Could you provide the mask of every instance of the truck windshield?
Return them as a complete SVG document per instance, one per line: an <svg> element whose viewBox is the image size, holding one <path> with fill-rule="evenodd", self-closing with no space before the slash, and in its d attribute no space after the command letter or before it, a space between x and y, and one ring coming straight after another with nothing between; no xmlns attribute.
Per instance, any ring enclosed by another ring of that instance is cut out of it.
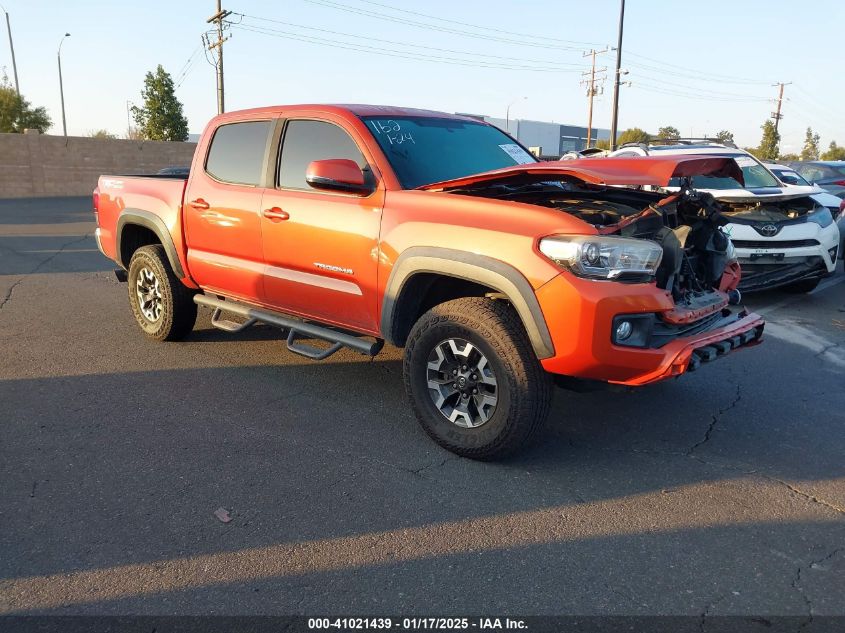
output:
<svg viewBox="0 0 845 633"><path fill-rule="evenodd" d="M504 167L537 162L535 158L501 130L490 125L457 119L424 117L362 117L390 163L403 188L410 189L437 182L458 178Z"/></svg>

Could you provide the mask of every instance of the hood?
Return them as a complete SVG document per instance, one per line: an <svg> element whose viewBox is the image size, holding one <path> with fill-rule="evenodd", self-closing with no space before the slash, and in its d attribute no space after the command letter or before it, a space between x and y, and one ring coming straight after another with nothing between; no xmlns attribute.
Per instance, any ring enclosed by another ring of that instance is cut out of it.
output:
<svg viewBox="0 0 845 633"><path fill-rule="evenodd" d="M672 178L705 175L733 178L744 184L742 170L731 157L676 156L662 157L621 157L582 159L557 162L539 162L513 166L422 186L417 189L432 191L446 191L480 185L507 184L515 185L536 183L552 180L574 180L596 185L629 186L667 186Z"/></svg>

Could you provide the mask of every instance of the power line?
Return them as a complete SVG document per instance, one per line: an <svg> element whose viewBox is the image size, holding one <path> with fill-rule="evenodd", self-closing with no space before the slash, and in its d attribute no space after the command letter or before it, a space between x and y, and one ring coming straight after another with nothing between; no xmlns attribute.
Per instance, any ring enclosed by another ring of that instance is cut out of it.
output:
<svg viewBox="0 0 845 633"><path fill-rule="evenodd" d="M405 50L392 49L348 42L341 42L297 33L242 24L231 26L236 29L244 30L282 39L294 40L326 47L336 48L418 61L430 61L468 67L507 70L519 70L535 72L560 73L577 73L581 70L574 69L570 70L553 67L548 67L517 65L510 65L495 63L487 63L477 60L462 60L451 57L438 56Z"/></svg>
<svg viewBox="0 0 845 633"><path fill-rule="evenodd" d="M679 69L686 72L684 76L694 75L698 77L709 76L725 83L742 83L762 85L770 84L770 81L757 79L743 78L735 76L727 75L692 69L689 66L674 64L633 52L628 51L628 54L634 57L647 60L662 66Z"/></svg>
<svg viewBox="0 0 845 633"><path fill-rule="evenodd" d="M447 33L466 36L478 39L538 48L561 50L580 51L580 47L569 45L556 45L481 34L439 25L421 22L396 16L389 16L362 8L346 6L329 0L303 0L308 3L328 8L335 9L371 18Z"/></svg>
<svg viewBox="0 0 845 633"><path fill-rule="evenodd" d="M745 103L757 103L771 101L766 98L737 98L713 96L706 92L687 92L676 90L661 84L655 84L648 81L636 80L631 82L631 85L636 88L642 88L644 91L699 100L718 102Z"/></svg>
<svg viewBox="0 0 845 633"><path fill-rule="evenodd" d="M397 12L408 14L466 27L524 38L541 39L561 43L595 46L596 44L592 42L569 40L538 35L510 31L467 23L432 15L391 6L383 3L372 0L358 0L364 3L377 6Z"/></svg>
<svg viewBox="0 0 845 633"><path fill-rule="evenodd" d="M769 97L759 97L751 94L730 92L706 89L698 88L692 85L672 80L666 83L674 89L697 91L705 95L726 96L733 97L754 99L762 101L769 101ZM663 81L662 74L649 71L637 70L635 76L639 77L641 73L646 79L656 81ZM628 64L632 66L637 66L634 64Z"/></svg>
<svg viewBox="0 0 845 633"><path fill-rule="evenodd" d="M585 64L558 62L551 60L524 58L498 55L430 46L406 42L376 38L288 22L271 18L256 16L240 13L232 13L248 20L263 21L327 34L362 40L436 51L453 53L463 55L489 58L531 64L541 64L545 67L571 67L581 69ZM241 23L241 26L249 26L285 34L291 32L258 25Z"/></svg>

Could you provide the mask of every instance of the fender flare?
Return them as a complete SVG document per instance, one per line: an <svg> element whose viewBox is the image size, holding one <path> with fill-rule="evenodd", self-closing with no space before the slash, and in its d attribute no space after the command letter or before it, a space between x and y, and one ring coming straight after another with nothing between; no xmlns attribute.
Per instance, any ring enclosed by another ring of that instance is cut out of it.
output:
<svg viewBox="0 0 845 633"><path fill-rule="evenodd" d="M169 231L161 218L146 210L130 208L126 208L121 211L117 222L116 233L116 260L123 268L128 268L128 262L124 262L122 256L121 245L123 230L126 225L137 225L151 230L158 238L164 249L174 273L181 279L186 277L171 235Z"/></svg>
<svg viewBox="0 0 845 633"><path fill-rule="evenodd" d="M554 356L554 345L534 290L526 278L515 267L488 256L452 249L436 247L412 247L402 252L393 266L385 288L380 323L380 329L386 340L395 345L394 322L398 302L407 281L417 273L432 273L472 281L494 289L505 296L516 310L525 328L537 358L542 359Z"/></svg>

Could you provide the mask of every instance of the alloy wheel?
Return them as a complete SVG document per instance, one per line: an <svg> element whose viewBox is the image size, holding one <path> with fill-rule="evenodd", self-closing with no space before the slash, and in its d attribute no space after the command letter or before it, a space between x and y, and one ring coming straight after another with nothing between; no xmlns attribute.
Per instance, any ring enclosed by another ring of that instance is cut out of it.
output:
<svg viewBox="0 0 845 633"><path fill-rule="evenodd" d="M139 308L144 317L151 322L155 322L159 320L163 312L163 300L158 278L150 268L145 266L139 272L136 284L136 292Z"/></svg>
<svg viewBox="0 0 845 633"><path fill-rule="evenodd" d="M433 402L442 415L458 427L473 428L483 425L492 417L498 403L498 387L496 377L485 355L474 344L462 339L450 338L436 345L429 356L427 367L427 385Z"/></svg>

